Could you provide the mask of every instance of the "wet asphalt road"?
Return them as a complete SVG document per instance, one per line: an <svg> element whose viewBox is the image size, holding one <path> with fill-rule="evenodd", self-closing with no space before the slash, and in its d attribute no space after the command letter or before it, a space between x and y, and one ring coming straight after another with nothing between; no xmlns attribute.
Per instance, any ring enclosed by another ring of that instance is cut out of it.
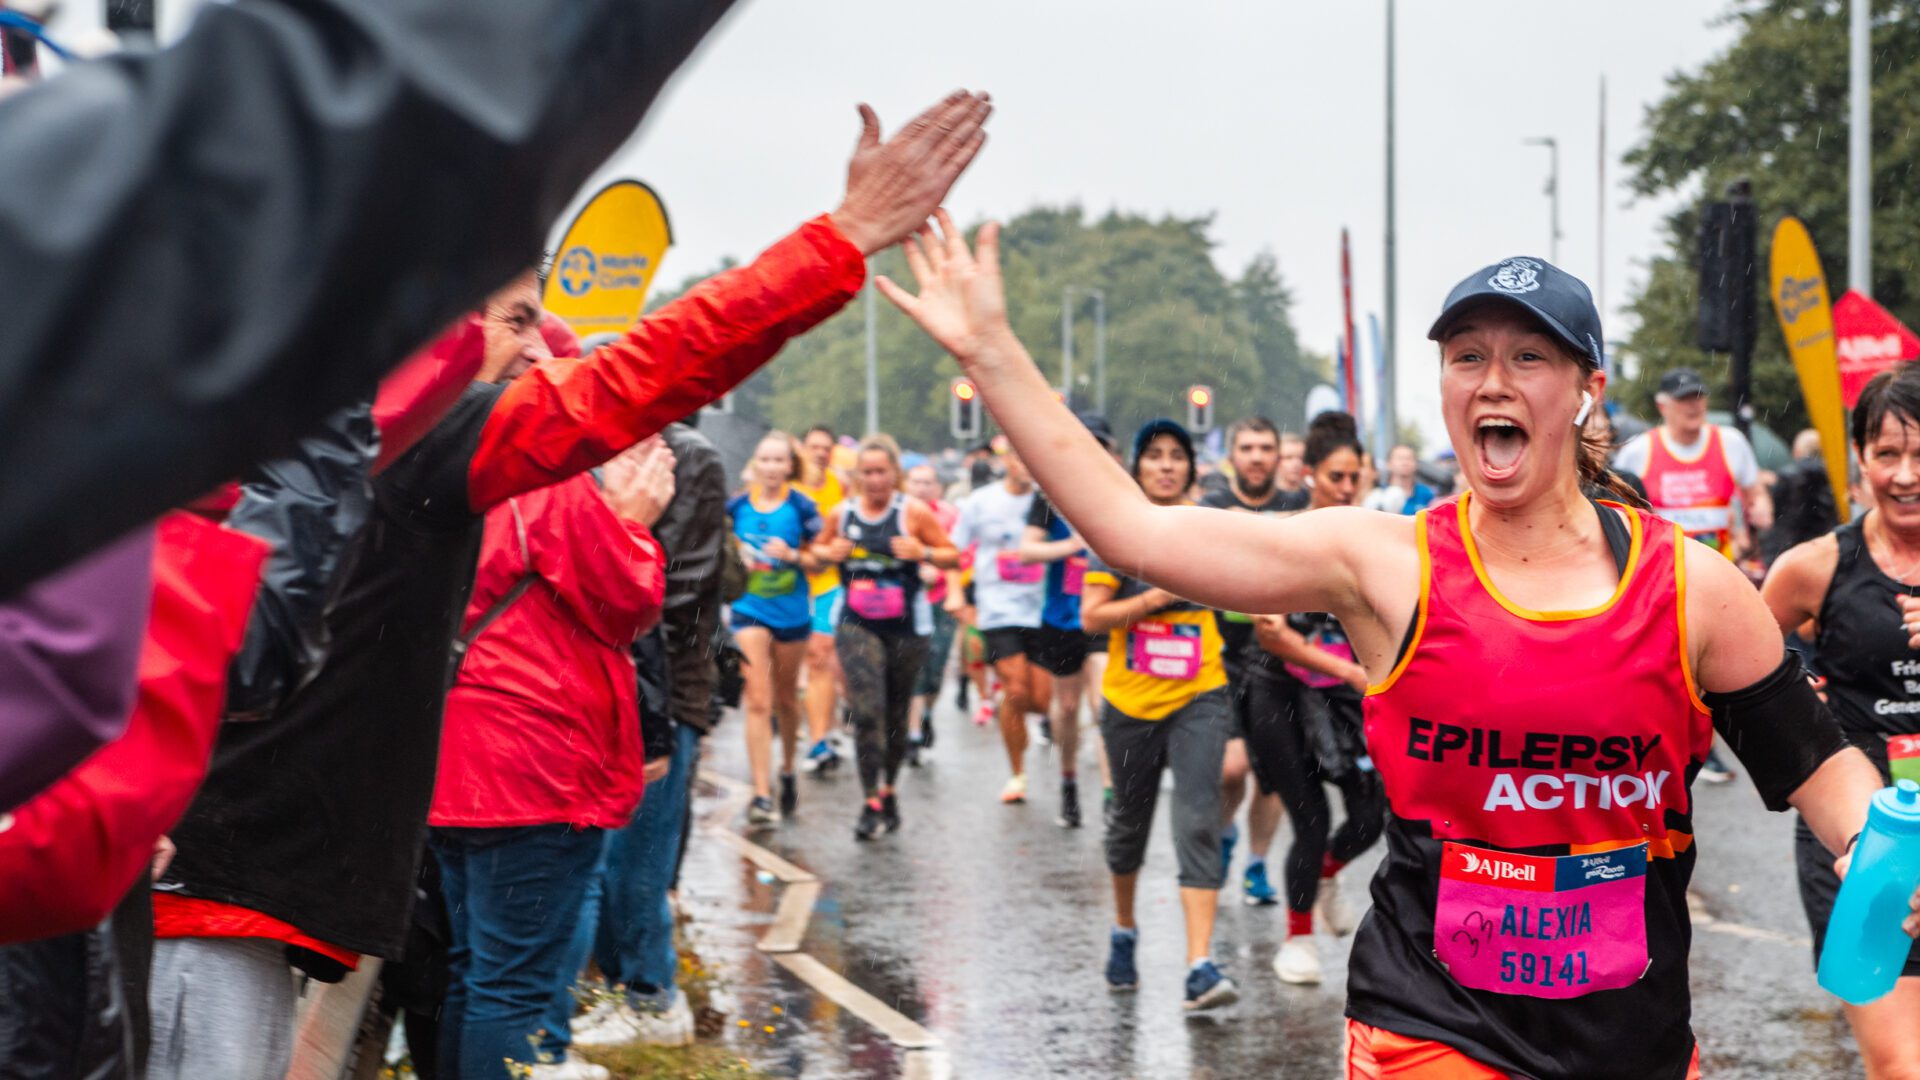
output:
<svg viewBox="0 0 1920 1080"><path fill-rule="evenodd" d="M1269 967L1286 928L1283 908L1250 908L1225 893L1213 953L1242 987L1239 1005L1195 1018L1181 1010L1184 955L1173 856L1162 813L1139 888L1141 989L1132 995L1109 995L1102 977L1111 908L1099 842L1097 780L1088 729L1081 762L1089 827L1075 832L1056 827L1057 766L1048 749L1030 751L1031 800L1018 808L996 802L1007 766L996 731L967 723L947 701L931 761L901 780L903 830L867 845L853 841L860 789L849 763L825 778L803 775L796 817L752 838L821 878L824 886L803 950L940 1037L944 1054L907 1053L753 949L771 919L780 888L733 852L696 833L682 884L703 957L724 972L734 1005L727 1034L740 1053L774 1075L802 1077L1337 1077L1347 942L1320 935L1327 982L1313 989L1283 985ZM1769 815L1744 782L1695 788L1701 857L1695 877L1694 1022L1707 1077L1862 1077L1838 1002L1816 987L1793 875L1791 815ZM740 718L731 715L707 746L706 769L745 779ZM1358 908L1377 858L1369 857L1344 874L1347 896ZM707 787L700 806L711 814L721 793ZM1284 824L1271 856L1278 858L1289 835Z"/></svg>

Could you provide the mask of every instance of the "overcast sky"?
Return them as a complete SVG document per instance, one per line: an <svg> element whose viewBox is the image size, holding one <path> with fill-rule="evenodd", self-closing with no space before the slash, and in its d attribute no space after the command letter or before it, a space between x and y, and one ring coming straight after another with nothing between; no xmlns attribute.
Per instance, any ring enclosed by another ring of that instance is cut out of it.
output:
<svg viewBox="0 0 1920 1080"><path fill-rule="evenodd" d="M1385 0L1340 0L1336 3L1108 0L814 0L806 3L743 0L675 80L643 130L608 170L650 182L666 201L676 237L659 281L672 284L729 256L746 257L837 198L857 126L853 103L871 101L889 130L953 87L990 89L997 105L987 146L948 203L962 222L1008 217L1036 204L1080 203L1092 215L1114 208L1151 214L1216 214L1217 264L1234 276L1263 248L1273 251L1297 299L1295 321L1307 346L1328 353L1340 328L1339 229L1351 229L1358 318L1383 309ZM1605 290L1609 338L1626 330L1618 310L1656 245L1664 206L1631 200L1618 158L1639 139L1643 115L1674 70L1695 70L1729 44L1725 0L1613 0L1603 3L1406 0L1398 5L1399 331L1401 410L1439 435L1426 326L1449 288L1469 271L1508 255L1549 253L1548 152L1522 140L1547 135L1560 140L1562 266L1597 286L1598 84L1607 78L1608 155ZM1058 342L1029 342L1044 365L1058 354Z"/></svg>

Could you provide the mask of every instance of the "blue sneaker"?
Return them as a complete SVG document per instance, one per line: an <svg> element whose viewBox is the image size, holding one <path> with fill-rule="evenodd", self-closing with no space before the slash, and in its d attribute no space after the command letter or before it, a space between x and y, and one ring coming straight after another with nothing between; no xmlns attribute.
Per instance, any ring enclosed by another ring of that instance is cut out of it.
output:
<svg viewBox="0 0 1920 1080"><path fill-rule="evenodd" d="M1236 825L1230 825L1222 830L1220 838L1221 854L1221 862L1220 880L1223 885L1229 878L1233 852L1237 842L1239 831Z"/></svg>
<svg viewBox="0 0 1920 1080"><path fill-rule="evenodd" d="M1270 906L1278 903L1278 893L1269 882L1266 870L1266 865L1263 861L1250 863L1247 867L1243 879L1244 901L1247 906Z"/></svg>
<svg viewBox="0 0 1920 1080"><path fill-rule="evenodd" d="M807 755L806 766L809 772L822 773L830 771L838 765L840 756L829 740L823 739L816 742Z"/></svg>
<svg viewBox="0 0 1920 1080"><path fill-rule="evenodd" d="M1227 1006L1238 1000L1237 986L1210 959L1190 970L1186 980L1184 1008L1189 1011L1199 1011Z"/></svg>
<svg viewBox="0 0 1920 1080"><path fill-rule="evenodd" d="M1137 930L1127 930L1116 928L1111 931L1109 956L1106 969L1106 979L1112 992L1131 992L1137 988L1138 976L1135 961L1135 951L1138 935Z"/></svg>

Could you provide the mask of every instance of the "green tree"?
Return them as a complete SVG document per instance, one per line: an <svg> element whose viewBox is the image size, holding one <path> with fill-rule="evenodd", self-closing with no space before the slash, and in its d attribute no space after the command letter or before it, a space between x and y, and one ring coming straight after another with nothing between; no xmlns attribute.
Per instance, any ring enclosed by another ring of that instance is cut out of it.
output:
<svg viewBox="0 0 1920 1080"><path fill-rule="evenodd" d="M1847 275L1848 5L1840 0L1743 0L1724 17L1740 29L1734 44L1698 72L1672 75L1664 98L1648 109L1646 138L1627 155L1632 187L1641 196L1701 191L1716 199L1732 179L1750 178L1759 215L1757 325L1753 401L1757 414L1770 426L1789 434L1806 423L1804 403L1765 291L1772 228L1786 213L1801 217L1815 238L1833 294L1844 292ZM1920 276L1915 276L1920 230L1911 187L1920 155L1920 0L1876 0L1873 10L1873 295L1910 326L1920 320ZM1626 343L1640 361L1638 375L1618 393L1629 406L1649 416L1659 375L1676 366L1694 366L1714 384L1718 401L1726 402L1727 355L1706 355L1696 348L1697 280L1694 259L1700 209L1691 203L1672 214L1666 224L1667 250L1651 260L1643 287L1630 306L1640 323Z"/></svg>
<svg viewBox="0 0 1920 1080"><path fill-rule="evenodd" d="M1212 260L1211 218L1150 218L1115 212L1090 222L1078 207L1032 209L1008 222L1003 231L1002 254L1011 323L1055 382L1061 374L1061 306L1068 287L1103 289L1107 307L1107 408L1117 432L1155 416L1183 416L1185 390L1196 381L1215 389L1222 423L1245 411L1268 412L1278 420L1297 412L1306 388L1324 375L1325 363L1302 355L1290 318L1291 296L1271 255L1257 257L1237 282L1223 276ZM842 432L859 432L865 423L865 297L786 348L784 353L736 393L736 410L761 422L795 431L822 422ZM875 318L881 425L911 447L948 446L948 398L957 366L890 304L876 297ZM1092 408L1095 398L1093 304L1082 294L1075 300L1073 397L1076 408ZM894 250L871 260L872 272L911 283L903 258ZM658 295L656 305L678 293Z"/></svg>

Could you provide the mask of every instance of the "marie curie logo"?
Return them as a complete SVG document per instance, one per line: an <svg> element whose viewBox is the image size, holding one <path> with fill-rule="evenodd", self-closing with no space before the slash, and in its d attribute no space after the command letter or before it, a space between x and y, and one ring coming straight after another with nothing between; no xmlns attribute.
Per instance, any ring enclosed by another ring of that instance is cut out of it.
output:
<svg viewBox="0 0 1920 1080"><path fill-rule="evenodd" d="M1795 323L1800 315L1820 305L1824 288L1822 279L1818 277L1798 278L1789 275L1782 277L1779 288L1778 305L1783 322Z"/></svg>
<svg viewBox="0 0 1920 1080"><path fill-rule="evenodd" d="M556 271L561 288L567 295L575 297L583 296L592 290L597 273L597 261L592 251L584 246L575 246L563 253Z"/></svg>

